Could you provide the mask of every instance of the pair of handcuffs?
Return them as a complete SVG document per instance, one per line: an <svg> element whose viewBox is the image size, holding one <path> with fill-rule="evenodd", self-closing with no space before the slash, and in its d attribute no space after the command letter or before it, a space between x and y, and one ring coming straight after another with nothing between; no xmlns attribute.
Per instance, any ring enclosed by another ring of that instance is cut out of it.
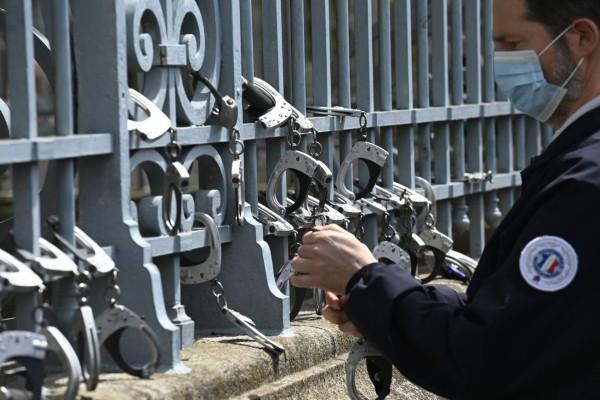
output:
<svg viewBox="0 0 600 400"><path fill-rule="evenodd" d="M88 390L94 390L97 386L101 369L100 348L103 344L111 358L123 372L147 380L157 369L160 362L160 343L156 334L147 322L130 309L118 303L120 295L120 288L117 284L118 271L114 262L102 247L77 226L74 227L75 244L71 243L58 233L58 219L52 215L47 221L54 230L54 238L71 253L79 265L75 265L76 271L77 291L80 296L80 307L72 322L72 335L83 350L81 355L83 376ZM122 354L120 343L122 335L127 329L137 331L148 346L149 352L148 361L140 367L135 367L126 361ZM107 287L105 291L105 298L108 304L108 308L94 318L93 311L87 303L89 284L94 279L105 278L112 277L112 286Z"/></svg>
<svg viewBox="0 0 600 400"><path fill-rule="evenodd" d="M345 364L346 380L347 392L351 399L356 400L367 400L367 397L357 388L356 381L356 372L360 362L365 358L368 373L371 381L377 394L377 399L383 399L389 394L392 381L392 374L393 368L392 363L388 361L374 345L363 338L356 341L351 348ZM411 260L409 254L397 245L389 241L381 241L372 252L373 255L379 262L395 264L409 272L411 271Z"/></svg>
<svg viewBox="0 0 600 400"><path fill-rule="evenodd" d="M195 221L204 226L210 241L210 252L207 258L199 264L181 267L181 277L180 279L182 284L198 284L206 282L211 282L211 290L216 299L217 304L221 311L227 319L264 347L268 351L275 355L279 355L286 351L282 346L267 337L257 330L255 323L249 318L238 312L228 307L223 286L217 278L221 270L221 262L222 254L221 241L218 227L213 218L207 214L200 212L195 212Z"/></svg>

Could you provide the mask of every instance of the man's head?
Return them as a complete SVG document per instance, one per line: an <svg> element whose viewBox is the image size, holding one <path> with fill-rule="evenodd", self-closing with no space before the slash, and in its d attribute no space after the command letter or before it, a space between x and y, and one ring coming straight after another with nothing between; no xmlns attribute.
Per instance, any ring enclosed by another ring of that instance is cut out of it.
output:
<svg viewBox="0 0 600 400"><path fill-rule="evenodd" d="M568 91L562 102L548 122L555 127L560 126L571 114L588 101L600 95L600 0L494 0L494 39L499 51L533 50L538 54L563 32L567 30L563 36L539 57L547 81L559 87L568 82L565 87ZM569 79L572 72L576 71L573 77ZM581 60L581 65L578 70L577 65Z"/></svg>

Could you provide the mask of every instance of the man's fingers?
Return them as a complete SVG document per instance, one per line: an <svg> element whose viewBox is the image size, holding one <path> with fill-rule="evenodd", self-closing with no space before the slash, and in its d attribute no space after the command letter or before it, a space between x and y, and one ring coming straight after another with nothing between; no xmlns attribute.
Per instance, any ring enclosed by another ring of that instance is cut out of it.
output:
<svg viewBox="0 0 600 400"><path fill-rule="evenodd" d="M343 303L339 297L333 293L328 291L325 292L325 297L327 305L329 305L332 309L340 311L343 310Z"/></svg>
<svg viewBox="0 0 600 400"><path fill-rule="evenodd" d="M299 274L295 274L290 277L290 282L293 286L303 288L309 288L313 287L314 284L310 275L301 273Z"/></svg>

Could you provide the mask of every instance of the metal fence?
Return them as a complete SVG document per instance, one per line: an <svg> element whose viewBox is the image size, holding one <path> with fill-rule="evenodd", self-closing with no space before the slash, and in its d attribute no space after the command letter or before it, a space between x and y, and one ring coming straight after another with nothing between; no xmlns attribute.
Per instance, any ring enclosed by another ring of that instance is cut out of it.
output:
<svg viewBox="0 0 600 400"><path fill-rule="evenodd" d="M274 286L274 272L289 256L288 237L265 237L262 226L253 216L271 171L287 149L287 128L266 129L240 112L237 123L244 146L245 209L243 226L236 223L236 199L231 177L235 155L230 150L231 133L208 118L216 101L204 86L191 82L189 72L197 69L242 109L242 79L263 78L303 113L307 105L352 107L366 112L368 139L391 152L381 175L381 186L391 189L394 181L414 188L416 176L432 182L437 203L437 228L455 238L455 247L477 258L487 237L513 203L520 184L519 170L550 141L551 131L516 112L495 89L492 70L492 0L226 0L118 0L114 1L58 0L40 2L44 28L32 35L34 8L30 0L5 0L0 22L6 49L3 87L10 93L0 106L0 170L6 179L12 218L2 223L3 242L40 256L39 236L53 237L45 219L50 215L58 215L61 235L73 243L76 224L109 253L119 269L120 302L140 314L157 333L162 349L161 370L185 370L179 358L180 348L192 345L196 333L233 332L217 305L209 284L181 285L181 267L201 261L212 244L207 229L194 225L194 210L208 213L217 222L222 251L220 279L229 305L252 318L261 331L273 334L289 333L289 299ZM356 140L359 118L318 115L311 118L323 148L320 158L334 173ZM163 151L177 141L176 159L190 174L190 188L182 195L181 228L170 234L164 226L160 203L172 164ZM171 131L153 142L145 141L127 128L132 106L128 88L133 88L155 103L169 118ZM37 63L54 89L54 132L49 136L39 136L35 72ZM66 327L79 304L71 277L52 281L52 299L59 326ZM23 329L36 329L30 312L38 307L36 294L16 293L16 324ZM112 285L109 277L93 280L89 299L96 313L106 308L105 290ZM376 215L366 213L365 244L375 245L382 226ZM493 172L493 183L468 174ZM299 146L306 149L306 137Z"/></svg>

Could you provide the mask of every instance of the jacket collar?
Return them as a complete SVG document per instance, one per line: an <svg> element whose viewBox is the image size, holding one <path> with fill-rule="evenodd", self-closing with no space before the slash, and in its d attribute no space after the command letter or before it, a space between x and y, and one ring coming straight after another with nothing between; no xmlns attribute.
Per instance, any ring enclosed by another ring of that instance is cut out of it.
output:
<svg viewBox="0 0 600 400"><path fill-rule="evenodd" d="M526 169L538 167L552 160L562 153L568 148L594 133L600 130L600 107L596 107L581 116L562 131L539 156L533 157L529 167Z"/></svg>

